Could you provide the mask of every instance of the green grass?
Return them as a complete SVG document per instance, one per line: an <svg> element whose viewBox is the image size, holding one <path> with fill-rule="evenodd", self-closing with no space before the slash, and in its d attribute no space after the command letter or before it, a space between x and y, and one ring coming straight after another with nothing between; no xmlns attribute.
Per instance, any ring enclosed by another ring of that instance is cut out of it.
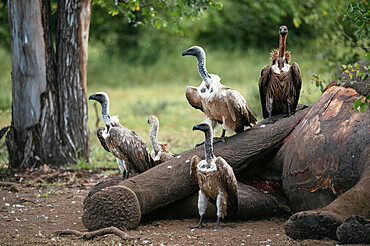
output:
<svg viewBox="0 0 370 246"><path fill-rule="evenodd" d="M203 134L191 130L192 126L204 120L203 113L192 108L188 103L185 97L185 87L189 85L198 86L201 81L197 70L195 57L182 57L181 52L189 47L184 47L176 53L170 54L162 54L154 63L146 62L145 66L111 55L102 53L100 48L89 46L88 80L88 95L101 91L107 92L111 99L110 111L111 115L119 115L121 124L137 133L149 143L149 126L147 122L148 115L155 114L160 120L159 138L160 142L170 142L172 153L180 153L191 148L197 143L203 141ZM237 90L245 97L252 112L257 116L258 120L262 120L258 86L258 80L262 67L269 62L269 51L258 51L252 50L227 52L222 50L207 50L207 67L209 72L219 75L223 84ZM309 105L316 101L321 94L311 82L311 74L320 70L323 65L321 60L299 51L292 50L293 60L299 64L303 75L303 87L301 94L300 102ZM98 104L98 115L94 112L93 101L88 101L89 113L89 118L88 122L91 133L90 143L92 165L81 160L78 164L86 169L92 166L109 167L116 167L115 158L101 147L95 135L97 116L100 120L99 126L103 125ZM2 89L0 98L5 98L11 97L10 56L0 49L0 64L3 69L0 75ZM0 126L2 127L9 124L11 119L10 104L7 100L0 102ZM6 155L0 153L0 167L6 160ZM4 138L0 143L0 151L4 150ZM216 134L222 134L220 126ZM328 73L322 77L330 77Z"/></svg>

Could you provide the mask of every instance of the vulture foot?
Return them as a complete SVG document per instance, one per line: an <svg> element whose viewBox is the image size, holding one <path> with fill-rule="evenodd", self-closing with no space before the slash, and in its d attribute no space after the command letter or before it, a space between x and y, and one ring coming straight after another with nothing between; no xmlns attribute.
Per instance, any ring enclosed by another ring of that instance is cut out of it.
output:
<svg viewBox="0 0 370 246"><path fill-rule="evenodd" d="M295 113L287 112L289 113L285 116L286 118L291 116Z"/></svg>
<svg viewBox="0 0 370 246"><path fill-rule="evenodd" d="M203 225L198 225L196 226L189 226L190 229L201 229L206 227Z"/></svg>
<svg viewBox="0 0 370 246"><path fill-rule="evenodd" d="M217 221L216 226L212 229L217 229L222 228L220 225L220 217L217 217Z"/></svg>
<svg viewBox="0 0 370 246"><path fill-rule="evenodd" d="M272 124L276 122L276 120L275 120L271 117L269 117L266 123L267 124Z"/></svg>
<svg viewBox="0 0 370 246"><path fill-rule="evenodd" d="M197 226L189 226L190 229L200 229L205 227L202 222L203 222L203 216L200 216L200 218L199 222Z"/></svg>
<svg viewBox="0 0 370 246"><path fill-rule="evenodd" d="M220 142L226 142L226 138L228 137L223 136L225 137L215 137L213 138L213 142L214 144Z"/></svg>

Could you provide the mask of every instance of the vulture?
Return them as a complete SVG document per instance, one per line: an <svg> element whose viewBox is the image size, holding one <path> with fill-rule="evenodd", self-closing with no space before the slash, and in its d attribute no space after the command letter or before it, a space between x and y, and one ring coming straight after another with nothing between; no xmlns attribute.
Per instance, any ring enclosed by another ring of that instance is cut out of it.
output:
<svg viewBox="0 0 370 246"><path fill-rule="evenodd" d="M109 115L109 98L107 94L103 92L99 92L89 96L89 100L94 100L100 103L102 108L102 118L106 126L98 128L97 132L97 136L101 144L105 150L112 153L115 157L119 168L123 174L123 179L127 179L130 173L141 173L153 167L155 164L149 153L148 147L144 140L134 132L126 128L119 123L118 117Z"/></svg>
<svg viewBox="0 0 370 246"><path fill-rule="evenodd" d="M150 139L152 146L151 156L156 164L159 164L174 158L174 156L169 150L169 144L167 143L162 143L158 142L158 138L159 122L157 117L153 115L152 115L148 117L148 123L150 126Z"/></svg>
<svg viewBox="0 0 370 246"><path fill-rule="evenodd" d="M219 75L209 74L206 69L206 56L203 48L197 46L193 46L182 53L182 56L191 55L196 57L198 61L198 72L203 80L199 87L188 86L186 89L186 98L191 106L204 112L206 119L212 126L214 130L218 123L222 124L223 130L220 140L225 142L225 133L226 129L231 135L234 132L238 133L244 131L244 126L251 126L251 124L255 124L257 120L248 108L246 100L239 92L221 84Z"/></svg>
<svg viewBox="0 0 370 246"><path fill-rule="evenodd" d="M301 72L298 64L294 62L292 65L289 65L291 55L289 51L286 51L286 39L288 32L288 28L285 26L281 26L279 30L280 36L279 45L279 49L276 49L271 52L271 59L272 65L265 65L262 70L259 80L259 88L263 117L268 118L268 122L274 122L271 118L272 115L283 114L287 114L288 118L295 111L298 103L302 81Z"/></svg>
<svg viewBox="0 0 370 246"><path fill-rule="evenodd" d="M237 211L238 199L237 181L232 168L222 157L215 157L213 153L213 130L211 124L207 122L203 122L193 127L193 131L198 130L203 131L205 135L205 140L204 144L205 150L205 160L201 160L197 155L192 156L190 167L190 176L193 182L197 183L199 186L198 207L200 218L198 226L192 228L201 228L203 227L202 223L203 217L206 211L209 199L216 202L217 212L217 222L215 228L218 228L220 223L220 218L224 218L227 214L228 206L235 215Z"/></svg>

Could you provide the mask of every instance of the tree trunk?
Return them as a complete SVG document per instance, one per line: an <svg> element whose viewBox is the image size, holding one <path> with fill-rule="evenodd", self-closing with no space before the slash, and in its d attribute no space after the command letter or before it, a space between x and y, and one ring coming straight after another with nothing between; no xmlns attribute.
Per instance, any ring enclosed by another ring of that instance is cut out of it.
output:
<svg viewBox="0 0 370 246"><path fill-rule="evenodd" d="M83 223L88 229L92 230L109 226L132 228L136 227L141 220L141 216L151 212L156 209L190 195L198 190L198 186L191 181L189 173L190 171L190 161L193 155L197 155L204 159L204 146L202 145L179 155L175 158L151 169L139 175L124 181L112 181L100 184L93 188L84 202L84 208ZM273 153L276 153L285 138L289 135L299 121L308 110L298 110L294 115L288 118L284 118L273 124L266 125L262 122L252 128L228 138L225 143L218 143L214 144L214 152L216 156L221 156L232 166L237 177L251 177L255 178L260 177L266 172L267 165L270 161L268 157L273 157ZM253 211L247 215L253 217L254 213ZM280 176L278 173L276 176L277 180Z"/></svg>
<svg viewBox="0 0 370 246"><path fill-rule="evenodd" d="M55 53L52 36L50 0L36 1L23 1L17 0L8 2L12 55L12 94L13 98L12 111L12 126L6 138L9 155L9 168L16 169L36 166L46 163L56 166L66 163L76 162L79 157L89 160L88 143L86 88L87 41L91 7L92 0L82 1L58 1L58 10L57 45Z"/></svg>

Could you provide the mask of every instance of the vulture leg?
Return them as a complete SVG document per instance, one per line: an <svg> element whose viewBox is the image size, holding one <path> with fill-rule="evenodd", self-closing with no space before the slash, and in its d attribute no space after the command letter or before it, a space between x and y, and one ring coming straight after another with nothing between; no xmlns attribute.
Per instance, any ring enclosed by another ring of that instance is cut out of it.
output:
<svg viewBox="0 0 370 246"><path fill-rule="evenodd" d="M269 102L268 113L269 115L267 124L268 123L269 125L269 123L273 123L276 121L272 119L273 102L273 98L269 98Z"/></svg>
<svg viewBox="0 0 370 246"><path fill-rule="evenodd" d="M213 228L215 229L220 228L220 217L223 217L226 213L226 209L224 212L223 209L222 204L227 204L227 202L224 196L220 194L219 193L216 200L217 216L217 222L215 227Z"/></svg>
<svg viewBox="0 0 370 246"><path fill-rule="evenodd" d="M220 137L221 141L224 142L225 142L225 134L226 130L224 128Z"/></svg>
<svg viewBox="0 0 370 246"><path fill-rule="evenodd" d="M116 158L116 162L117 162L119 168L123 175L123 180L128 178L129 176L129 172L127 170L125 163L125 161L118 158Z"/></svg>
<svg viewBox="0 0 370 246"><path fill-rule="evenodd" d="M199 224L196 226L192 226L188 227L191 229L200 229L204 227L202 223L203 219L203 215L200 216Z"/></svg>
<svg viewBox="0 0 370 246"><path fill-rule="evenodd" d="M126 170L124 170L123 173L123 180L130 178L129 177L129 172Z"/></svg>
<svg viewBox="0 0 370 246"><path fill-rule="evenodd" d="M217 216L217 222L215 227L214 228L214 229L221 228L220 223L220 218L221 217Z"/></svg>
<svg viewBox="0 0 370 246"><path fill-rule="evenodd" d="M200 218L198 226L192 227L189 228L193 229L198 228L202 228L204 227L202 223L204 214L205 214L207 207L209 198L200 190L199 189L198 202L198 207Z"/></svg>
<svg viewBox="0 0 370 246"><path fill-rule="evenodd" d="M292 113L291 110L291 101L288 97L287 102L287 110L288 112L287 117L290 117Z"/></svg>

